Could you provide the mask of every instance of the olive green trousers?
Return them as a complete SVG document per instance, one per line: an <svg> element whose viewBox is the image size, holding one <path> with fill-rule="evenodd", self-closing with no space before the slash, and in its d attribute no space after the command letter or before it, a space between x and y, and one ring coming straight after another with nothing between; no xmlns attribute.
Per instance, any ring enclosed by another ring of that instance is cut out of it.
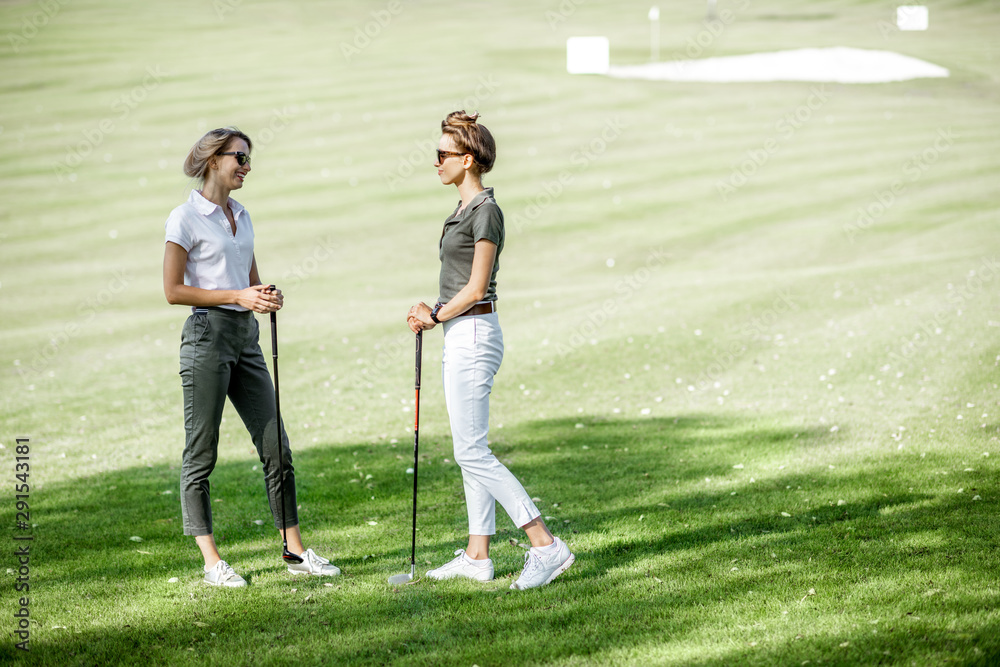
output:
<svg viewBox="0 0 1000 667"><path fill-rule="evenodd" d="M180 374L182 380L186 439L183 453L180 485L184 535L196 536L213 534L209 477L217 462L220 424L227 395L246 426L263 467L264 484L275 527L280 529L279 482L276 417L274 388L259 344L259 326L253 313L217 308L198 309L186 320L182 333L180 351ZM285 528L298 525L294 471L287 435L282 423L281 430Z"/></svg>

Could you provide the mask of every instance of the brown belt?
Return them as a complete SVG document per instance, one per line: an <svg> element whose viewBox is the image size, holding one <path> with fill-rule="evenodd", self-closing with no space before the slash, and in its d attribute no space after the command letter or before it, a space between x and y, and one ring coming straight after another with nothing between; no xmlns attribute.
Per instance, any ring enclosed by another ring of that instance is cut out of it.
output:
<svg viewBox="0 0 1000 667"><path fill-rule="evenodd" d="M496 303L493 301L489 302L476 304L466 311L455 317L489 314L495 312L496 312Z"/></svg>

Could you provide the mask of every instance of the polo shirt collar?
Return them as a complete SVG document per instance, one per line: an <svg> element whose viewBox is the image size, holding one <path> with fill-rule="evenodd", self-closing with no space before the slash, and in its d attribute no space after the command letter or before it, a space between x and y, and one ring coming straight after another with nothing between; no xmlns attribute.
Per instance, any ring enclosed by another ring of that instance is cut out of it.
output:
<svg viewBox="0 0 1000 667"><path fill-rule="evenodd" d="M479 193L471 200L462 213L456 215L454 220L459 220L463 218L466 213L473 211L483 204L488 198L492 198L494 195L494 187L488 187ZM461 207L461 200L457 206Z"/></svg>
<svg viewBox="0 0 1000 667"><path fill-rule="evenodd" d="M192 190L188 200L200 214L207 216L216 210L221 209L218 205L211 201L206 199L201 193L196 190ZM233 213L234 219L237 219L244 210L244 208L240 203L230 197L228 203Z"/></svg>

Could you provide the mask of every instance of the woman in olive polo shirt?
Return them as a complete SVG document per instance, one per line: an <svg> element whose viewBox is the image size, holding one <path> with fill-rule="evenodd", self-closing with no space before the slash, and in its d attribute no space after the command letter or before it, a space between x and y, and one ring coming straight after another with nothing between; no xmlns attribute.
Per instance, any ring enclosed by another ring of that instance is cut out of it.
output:
<svg viewBox="0 0 1000 667"><path fill-rule="evenodd" d="M526 554L524 570L510 588L523 589L545 585L567 569L575 559L565 543L552 535L524 487L488 448L489 395L503 356L503 339L497 312L496 278L504 242L503 215L494 198L493 188L483 188L482 176L492 168L496 152L495 141L487 128L477 123L478 116L456 110L445 118L435 164L442 184L456 186L461 201L446 221L438 247L441 264L438 301L433 308L422 302L409 309L407 323L414 332L429 330L437 324L444 324L443 376L444 389L453 439L455 460L462 469L469 523L468 547L455 551L456 559L426 573L432 579L463 577L481 581L493 580L494 570L489 554L490 537L495 533L495 504L498 500L516 525L524 529L532 545Z"/></svg>
<svg viewBox="0 0 1000 667"><path fill-rule="evenodd" d="M220 128L206 133L191 149L184 163L185 175L200 180L201 189L192 191L187 201L173 210L166 222L163 280L167 302L191 307L192 311L183 328L180 351L186 437L181 470L181 500L184 534L193 536L205 560L205 583L218 586L241 587L247 583L218 553L213 532L209 477L217 461L220 422L227 394L250 433L263 467L266 491L278 534L286 534L289 550L302 555L302 564L287 563L292 574L337 575L341 570L302 545L297 516L294 476L287 436L281 426L284 470L278 471L275 393L259 344L259 329L254 313L271 313L283 307L283 294L261 283L253 251L254 232L249 213L229 193L241 188L250 170L251 139L236 128ZM280 525L281 502L284 506L284 525ZM278 497L282 485L285 497Z"/></svg>

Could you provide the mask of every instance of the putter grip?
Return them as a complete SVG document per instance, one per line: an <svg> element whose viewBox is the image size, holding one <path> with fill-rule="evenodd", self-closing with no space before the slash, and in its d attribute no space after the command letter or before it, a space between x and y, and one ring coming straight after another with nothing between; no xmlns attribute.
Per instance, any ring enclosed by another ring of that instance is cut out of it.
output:
<svg viewBox="0 0 1000 667"><path fill-rule="evenodd" d="M271 332L271 340L272 354L275 359L278 355L277 347L276 324L276 312L270 312Z"/></svg>
<svg viewBox="0 0 1000 667"><path fill-rule="evenodd" d="M270 312L272 354L275 359L278 355L277 346L276 323L276 312ZM268 286L269 291L276 289L274 284Z"/></svg>
<svg viewBox="0 0 1000 667"><path fill-rule="evenodd" d="M416 348L415 371L415 389L419 391L421 382L421 370L422 348L422 331L416 332Z"/></svg>

